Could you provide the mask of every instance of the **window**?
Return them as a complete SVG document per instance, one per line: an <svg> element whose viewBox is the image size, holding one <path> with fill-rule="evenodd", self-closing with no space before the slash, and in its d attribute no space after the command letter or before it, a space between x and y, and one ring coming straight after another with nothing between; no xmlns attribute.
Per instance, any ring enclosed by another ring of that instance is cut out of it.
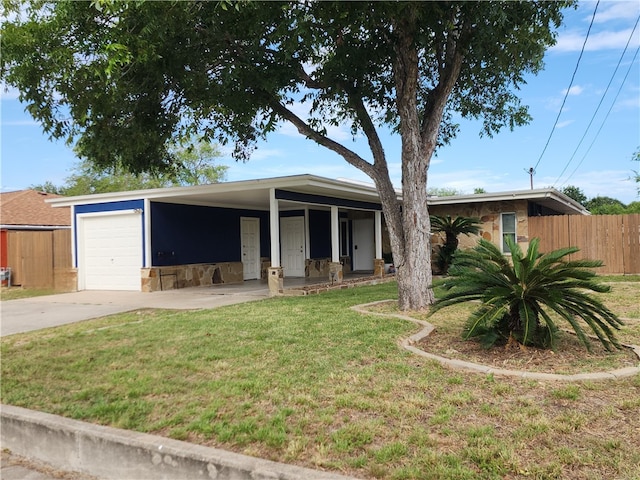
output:
<svg viewBox="0 0 640 480"><path fill-rule="evenodd" d="M503 253L510 253L510 251L506 241L507 238L510 238L515 244L516 240L516 213L502 213L501 216L502 250Z"/></svg>

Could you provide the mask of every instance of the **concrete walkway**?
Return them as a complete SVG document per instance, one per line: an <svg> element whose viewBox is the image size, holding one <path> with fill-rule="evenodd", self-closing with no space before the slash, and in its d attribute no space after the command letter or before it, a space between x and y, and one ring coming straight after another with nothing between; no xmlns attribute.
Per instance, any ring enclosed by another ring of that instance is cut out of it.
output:
<svg viewBox="0 0 640 480"><path fill-rule="evenodd" d="M145 308L180 309L189 310L213 308L267 298L269 293L267 284L256 280L234 285L221 285L180 289L149 293L122 291L84 291L5 301L0 302L1 321L0 326L0 336L4 336L57 326L128 311Z"/></svg>

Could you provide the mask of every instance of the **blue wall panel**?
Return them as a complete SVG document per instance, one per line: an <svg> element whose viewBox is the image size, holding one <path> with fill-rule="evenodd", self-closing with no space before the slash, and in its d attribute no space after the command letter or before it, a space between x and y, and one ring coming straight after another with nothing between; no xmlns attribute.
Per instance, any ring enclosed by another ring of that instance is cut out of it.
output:
<svg viewBox="0 0 640 480"><path fill-rule="evenodd" d="M329 211L309 210L309 226L310 248L310 257L315 259L328 257L331 258L331 212Z"/></svg>
<svg viewBox="0 0 640 480"><path fill-rule="evenodd" d="M144 200L138 199L134 200L101 203L97 204L90 204L78 205L74 206L76 215L80 213L91 213L98 212L117 211L131 209L144 209Z"/></svg>
<svg viewBox="0 0 640 480"><path fill-rule="evenodd" d="M152 265L156 266L175 265L194 263L236 262L241 260L240 217L260 217L260 255L268 257L270 252L269 233L269 212L197 206L151 202Z"/></svg>

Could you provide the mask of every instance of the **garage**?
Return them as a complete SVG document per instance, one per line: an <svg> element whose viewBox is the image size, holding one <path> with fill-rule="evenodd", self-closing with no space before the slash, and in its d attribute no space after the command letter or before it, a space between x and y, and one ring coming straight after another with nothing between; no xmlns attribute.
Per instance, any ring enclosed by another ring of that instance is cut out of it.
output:
<svg viewBox="0 0 640 480"><path fill-rule="evenodd" d="M141 268L143 264L142 222L140 212L133 210L94 214L78 215L78 266L79 290L141 290Z"/></svg>

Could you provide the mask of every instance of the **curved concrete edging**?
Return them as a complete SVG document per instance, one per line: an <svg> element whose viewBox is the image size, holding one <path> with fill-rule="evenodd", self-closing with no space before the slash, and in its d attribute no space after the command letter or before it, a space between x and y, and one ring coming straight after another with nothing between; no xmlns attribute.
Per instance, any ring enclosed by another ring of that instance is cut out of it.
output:
<svg viewBox="0 0 640 480"><path fill-rule="evenodd" d="M0 405L0 443L13 453L48 464L58 469L88 474L102 479L171 480L194 480L198 479L227 480L353 480L356 478L266 460L153 435L102 426L65 418L59 416L8 405Z"/></svg>
<svg viewBox="0 0 640 480"><path fill-rule="evenodd" d="M574 382L611 380L634 376L640 373L640 365L635 367L627 367L610 371L567 375L537 372L530 372L497 368L472 362L448 358L426 352L413 345L427 337L435 330L435 326L425 321L420 320L398 313L391 313L371 312L366 308L388 302L390 300L383 300L349 307L354 311L363 314L397 318L408 321L423 327L420 331L400 341L400 345L405 349L417 355L434 360L445 366L456 369L479 373L539 380L549 380ZM631 349L640 361L640 346L622 344L623 347Z"/></svg>

